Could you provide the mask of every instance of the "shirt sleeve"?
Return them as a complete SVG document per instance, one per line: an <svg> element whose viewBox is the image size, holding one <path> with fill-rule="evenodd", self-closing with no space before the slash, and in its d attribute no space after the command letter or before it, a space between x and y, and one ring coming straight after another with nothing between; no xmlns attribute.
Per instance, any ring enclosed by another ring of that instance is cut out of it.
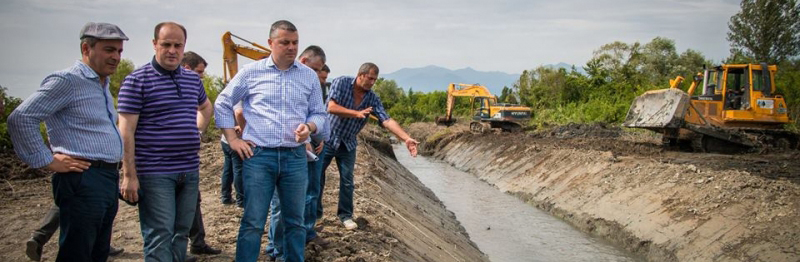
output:
<svg viewBox="0 0 800 262"><path fill-rule="evenodd" d="M143 106L144 99L144 95L142 83L139 79L132 75L128 75L124 80L120 88L118 98L118 113L136 114L140 114L141 110Z"/></svg>
<svg viewBox="0 0 800 262"><path fill-rule="evenodd" d="M345 94L344 89L346 86L348 82L346 77L339 77L335 79L334 79L331 86L330 90L329 99L334 101L341 105L342 102Z"/></svg>
<svg viewBox="0 0 800 262"><path fill-rule="evenodd" d="M199 83L200 88L198 98L198 105L202 105L208 98L205 90L205 86L202 80L202 78L200 78Z"/></svg>
<svg viewBox="0 0 800 262"><path fill-rule="evenodd" d="M40 123L47 120L53 114L67 107L73 98L74 88L68 79L62 76L53 74L45 78L38 90L16 108L8 118L8 129L15 151L20 158L34 168L39 168L47 165L52 162L53 158L52 153L45 143L40 132Z"/></svg>
<svg viewBox="0 0 800 262"><path fill-rule="evenodd" d="M373 110L371 114L378 118L379 122L382 123L390 118L389 114L386 111L380 99L380 97L375 94L373 94L374 99L372 99L372 105Z"/></svg>
<svg viewBox="0 0 800 262"><path fill-rule="evenodd" d="M218 96L215 102L215 106L214 110L216 127L224 129L233 129L236 125L234 110L234 105L236 104L246 97L249 92L248 79L251 72L246 67L238 72Z"/></svg>
<svg viewBox="0 0 800 262"><path fill-rule="evenodd" d="M316 135L321 134L324 136L325 127L326 109L322 101L322 90L319 81L312 81L313 83L311 87L312 89L308 110L309 114L307 118L306 122L312 122L317 126L316 132L311 135Z"/></svg>

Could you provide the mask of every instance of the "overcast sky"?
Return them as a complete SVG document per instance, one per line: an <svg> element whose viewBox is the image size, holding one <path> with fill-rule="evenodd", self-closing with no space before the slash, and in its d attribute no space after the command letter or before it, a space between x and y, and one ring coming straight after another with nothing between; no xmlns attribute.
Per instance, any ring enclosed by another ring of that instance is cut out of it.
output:
<svg viewBox="0 0 800 262"><path fill-rule="evenodd" d="M601 45L615 41L646 43L658 36L675 40L679 53L691 47L718 63L729 54L729 45L726 40L727 22L739 9L737 0L600 0L596 1L574 0L545 1L515 0L476 1L472 0L316 1L246 1L174 0L167 3L151 0L120 1L116 0L0 0L0 33L3 37L0 52L0 85L9 88L11 95L25 98L37 89L42 79L50 73L70 66L80 58L78 33L87 21L116 23L132 39L124 44L123 58L131 59L137 67L151 60L154 52L152 47L153 27L161 21L173 21L183 24L188 30L186 51L196 51L209 62L208 73L222 76L221 34L227 31L266 46L269 28L272 22L284 18L298 26L301 49L312 44L321 46L326 52L332 76L353 75L361 63L370 61L378 64L383 74L401 69L436 65L451 69L470 67L482 71L499 71L517 74L540 65L562 62L582 66ZM250 60L240 58L240 66Z"/></svg>

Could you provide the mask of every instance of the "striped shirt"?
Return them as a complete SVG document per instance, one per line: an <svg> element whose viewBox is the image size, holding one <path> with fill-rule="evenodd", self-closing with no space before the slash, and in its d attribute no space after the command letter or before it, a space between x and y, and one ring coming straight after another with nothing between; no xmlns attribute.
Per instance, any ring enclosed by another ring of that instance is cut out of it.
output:
<svg viewBox="0 0 800 262"><path fill-rule="evenodd" d="M151 62L137 69L125 78L119 92L118 109L120 113L135 114L139 115L137 127L135 133L135 160L138 175L158 175L195 172L199 169L199 161L200 137L197 125L197 114L198 106L203 104L207 99L201 79L196 73L180 67L172 72L162 68L154 58Z"/></svg>
<svg viewBox="0 0 800 262"><path fill-rule="evenodd" d="M272 56L246 65L239 71L218 96L215 106L215 120L218 128L233 128L235 125L233 105L242 100L243 113L247 123L243 131L242 139L253 141L256 145L269 148L284 147L296 147L303 144L295 141L295 131L299 125L312 121L318 127L315 134L324 131L325 117L326 113L322 100L322 93L317 75L314 70L296 61L286 70L281 70L273 63Z"/></svg>
<svg viewBox="0 0 800 262"><path fill-rule="evenodd" d="M113 99L108 88L109 84L108 77L102 85L96 72L82 62L78 60L72 67L49 75L43 80L39 89L15 109L8 119L8 128L17 156L34 168L44 167L53 161L53 153L59 153L90 160L99 160L112 163L121 161L123 152L122 139L116 125L117 116L113 103ZM40 124L43 120L46 124L51 149L47 148L40 134Z"/></svg>
<svg viewBox="0 0 800 262"><path fill-rule="evenodd" d="M391 118L383 107L380 97L371 90L366 93L363 98L360 105L354 105L354 91L355 77L342 76L333 80L330 92L329 101L334 101L341 106L353 110L363 110L372 106L372 113L381 123ZM339 147L341 143L344 143L348 151L355 150L357 145L357 135L367 122L367 118L347 118L338 116L334 114L329 114L328 118L329 120L331 133L328 145L335 149Z"/></svg>

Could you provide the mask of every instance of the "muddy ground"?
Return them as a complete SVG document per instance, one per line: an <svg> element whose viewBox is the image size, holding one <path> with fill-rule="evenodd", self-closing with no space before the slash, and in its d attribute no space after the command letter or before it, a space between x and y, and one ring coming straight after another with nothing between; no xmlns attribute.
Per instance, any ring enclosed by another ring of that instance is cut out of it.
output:
<svg viewBox="0 0 800 262"><path fill-rule="evenodd" d="M338 193L338 173L334 164L329 168L324 198L324 216L319 224L324 228L319 235L332 243L326 248L311 245L306 248L306 261L488 261L485 255L480 252L451 212L447 211L437 198L391 156L391 148L386 139L372 134L381 134L369 127L360 138L355 174L355 221L360 225L357 231L346 231L335 216ZM27 261L24 244L52 203L49 175L44 171L27 168L10 152L1 157L0 212L0 261ZM200 256L200 261L233 261L236 239L242 210L233 205L227 206L220 203L220 176L223 160L219 143L203 143L200 185L207 243L223 250L223 254L210 256L206 255ZM115 222L112 244L126 250L121 256L113 257L110 261L142 261L142 239L138 221L138 210L121 202ZM44 247L43 261L54 261L58 246L57 235ZM262 242L266 246L266 234Z"/></svg>
<svg viewBox="0 0 800 262"><path fill-rule="evenodd" d="M800 151L789 151L767 154L722 155L666 151L660 146L660 138L652 133L631 131L604 125L570 125L519 134L500 133L484 134L470 134L465 126L446 128L427 123L417 123L410 126L411 134L425 142L423 153L443 160L478 177L501 190L519 197L532 205L564 219L583 231L606 238L612 242L651 261L800 261Z"/></svg>

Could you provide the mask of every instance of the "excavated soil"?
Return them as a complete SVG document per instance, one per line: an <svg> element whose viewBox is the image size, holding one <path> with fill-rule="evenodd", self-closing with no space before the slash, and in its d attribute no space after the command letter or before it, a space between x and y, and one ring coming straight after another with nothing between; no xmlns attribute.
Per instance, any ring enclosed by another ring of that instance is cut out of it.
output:
<svg viewBox="0 0 800 262"><path fill-rule="evenodd" d="M651 261L800 261L800 160L800 152L792 151L770 154L751 154L727 155L663 151L658 137L650 133L634 132L600 124L588 125L575 124L526 133L513 134L505 133L471 134L465 126L439 127L429 123L415 123L408 129L423 142L422 153L445 161L462 170L469 172L499 189L566 220L581 230L604 238Z"/></svg>
<svg viewBox="0 0 800 262"><path fill-rule="evenodd" d="M318 235L332 243L327 247L311 245L306 247L306 261L489 261L469 238L452 213L446 209L436 196L395 160L387 139L383 138L374 128L369 127L361 134L355 171L355 221L360 225L357 231L346 231L335 215L338 198L338 172L334 163L329 168L323 200L325 208L320 224L324 230ZM26 168L13 154L2 155L3 183L0 187L0 221L3 225L0 231L0 253L3 261L27 261L24 244L52 203L52 196L49 179L45 171ZM200 261L233 261L235 246L242 209L221 204L219 190L223 158L219 143L203 143L200 185L207 243L223 250L223 254L210 256L206 255L199 256ZM121 202L115 222L112 244L126 249L122 255L109 259L113 261L142 261L142 239L138 221L138 210ZM56 235L44 248L43 261L53 261L58 248ZM263 239L263 245L267 244L266 233Z"/></svg>

